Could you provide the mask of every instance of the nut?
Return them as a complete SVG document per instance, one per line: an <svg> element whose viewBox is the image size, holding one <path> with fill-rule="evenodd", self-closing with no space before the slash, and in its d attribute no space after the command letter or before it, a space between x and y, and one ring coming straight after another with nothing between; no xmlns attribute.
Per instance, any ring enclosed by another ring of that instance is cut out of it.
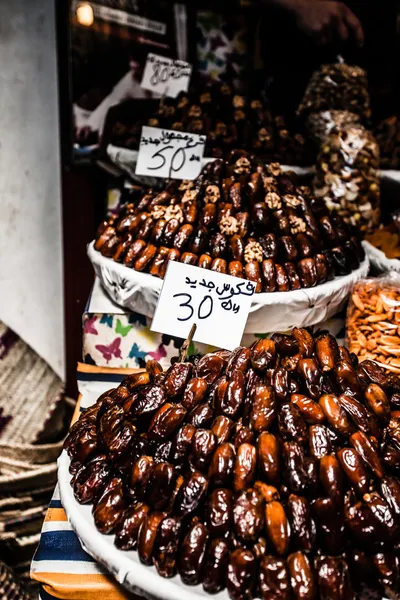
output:
<svg viewBox="0 0 400 600"><path fill-rule="evenodd" d="M183 223L184 219L182 208L178 205L169 205L166 209L164 215L163 215L165 219L167 222L173 219L177 219L179 223Z"/></svg>
<svg viewBox="0 0 400 600"><path fill-rule="evenodd" d="M247 243L244 250L244 258L247 263L254 261L258 262L262 262L263 258L263 253L261 245L257 241L252 240Z"/></svg>
<svg viewBox="0 0 400 600"><path fill-rule="evenodd" d="M229 216L224 216L220 221L219 226L221 233L222 233L229 236L234 234L238 232L239 228L237 219L235 217L231 216L227 215Z"/></svg>
<svg viewBox="0 0 400 600"><path fill-rule="evenodd" d="M208 185L205 191L205 194L204 199L206 203L217 203L220 198L220 191L218 186L214 185Z"/></svg>

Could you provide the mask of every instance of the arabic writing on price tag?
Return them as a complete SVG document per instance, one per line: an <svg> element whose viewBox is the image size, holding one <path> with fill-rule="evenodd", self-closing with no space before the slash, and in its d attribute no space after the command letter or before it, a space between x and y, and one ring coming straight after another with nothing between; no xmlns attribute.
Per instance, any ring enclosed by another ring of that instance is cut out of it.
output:
<svg viewBox="0 0 400 600"><path fill-rule="evenodd" d="M249 281L182 263L171 261L168 266L151 327L152 331L171 335L182 338L186 338L192 325L196 323L197 327L194 337L195 341L232 350L240 344L255 290L255 284Z"/></svg>
<svg viewBox="0 0 400 600"><path fill-rule="evenodd" d="M143 125L135 174L167 178L184 179L195 179L200 173L206 140L206 136L158 128Z"/></svg>
<svg viewBox="0 0 400 600"><path fill-rule="evenodd" d="M192 64L180 60L165 57L152 53L148 53L141 84L141 88L163 95L174 98L181 92L188 90L192 69Z"/></svg>

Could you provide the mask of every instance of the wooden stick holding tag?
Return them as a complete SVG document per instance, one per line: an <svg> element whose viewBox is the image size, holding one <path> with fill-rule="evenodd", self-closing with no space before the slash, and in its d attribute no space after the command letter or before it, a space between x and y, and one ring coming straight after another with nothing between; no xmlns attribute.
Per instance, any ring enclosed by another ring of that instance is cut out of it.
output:
<svg viewBox="0 0 400 600"><path fill-rule="evenodd" d="M185 362L186 360L189 347L196 330L197 326L195 322L191 328L189 334L187 338L183 343L179 351L179 357L178 362Z"/></svg>

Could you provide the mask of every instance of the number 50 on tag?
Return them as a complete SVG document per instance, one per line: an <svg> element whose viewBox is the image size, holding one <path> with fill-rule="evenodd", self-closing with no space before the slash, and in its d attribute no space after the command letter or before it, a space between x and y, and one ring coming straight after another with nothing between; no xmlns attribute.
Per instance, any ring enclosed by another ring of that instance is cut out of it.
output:
<svg viewBox="0 0 400 600"><path fill-rule="evenodd" d="M193 340L195 341L232 350L240 344L255 290L255 284L249 281L177 262L169 262L165 278L150 330L182 338L186 338L193 324L197 325Z"/></svg>

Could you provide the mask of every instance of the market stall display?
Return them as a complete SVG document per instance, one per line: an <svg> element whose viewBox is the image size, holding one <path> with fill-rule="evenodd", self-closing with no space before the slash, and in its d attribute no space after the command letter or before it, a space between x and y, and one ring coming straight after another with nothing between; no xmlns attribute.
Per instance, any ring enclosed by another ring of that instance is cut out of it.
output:
<svg viewBox="0 0 400 600"><path fill-rule="evenodd" d="M185 361L183 356L165 374L155 360L148 363L145 371L126 377L120 386L101 395L96 404L83 413L71 430L65 446L70 458L71 484L78 503L93 504L93 522L102 534L115 534L114 543L121 550L136 550L143 565L154 565L162 577L181 576L174 586L202 584L206 592L215 593L226 588L230 598L237 599L293 593L294 599L329 594L333 597L347 599L368 589L395 597L399 589L399 565L393 547L399 539L399 423L397 411L400 380L371 361L361 363L326 332L313 337L307 330L295 328L291 335L276 334L271 340L259 340L251 348L241 347L232 352L222 351Z"/></svg>
<svg viewBox="0 0 400 600"><path fill-rule="evenodd" d="M155 277L164 278L169 260L176 260L244 278L256 282L256 292L288 291L317 286L337 276L343 276L358 268L365 255L358 239L338 215L330 215L323 203L314 199L308 187L296 187L296 177L290 173L282 173L279 164L273 163L266 167L256 163L244 152L234 151L228 161L216 161L207 165L195 181L169 181L159 194L149 189L138 202L124 205L119 216L103 222L98 231L94 248L104 256L140 272L148 272Z"/></svg>
<svg viewBox="0 0 400 600"><path fill-rule="evenodd" d="M267 161L275 160L290 165L311 165L315 155L313 144L301 132L289 127L283 115L273 115L267 103L260 97L248 99L236 93L230 85L210 81L193 82L189 93L182 93L176 98L163 98L151 117L137 115L134 104L128 111L128 104L114 109L114 124L108 123L104 144L132 150L138 150L143 125L207 135L205 157L225 157L230 150L239 147L255 153Z"/></svg>

